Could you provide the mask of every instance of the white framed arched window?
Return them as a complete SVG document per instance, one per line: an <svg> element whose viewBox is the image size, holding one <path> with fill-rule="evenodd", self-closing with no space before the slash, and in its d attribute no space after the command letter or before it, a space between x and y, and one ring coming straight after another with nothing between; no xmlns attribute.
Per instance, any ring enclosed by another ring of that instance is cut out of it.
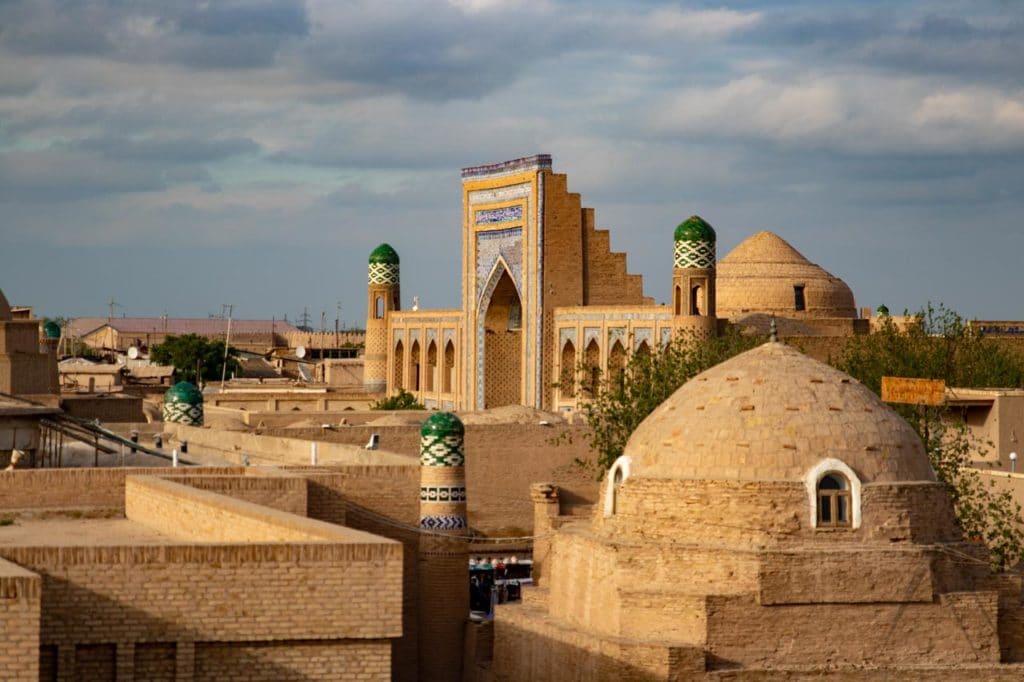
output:
<svg viewBox="0 0 1024 682"><path fill-rule="evenodd" d="M805 477L805 485L808 498L811 528L819 529L832 528L841 529L845 528L856 529L861 526L861 481L849 466L840 460L826 457L808 471Z"/></svg>
<svg viewBox="0 0 1024 682"><path fill-rule="evenodd" d="M604 503L604 516L607 517L614 515L616 508L617 491L630 475L632 459L627 455L623 455L616 459L606 474L607 480Z"/></svg>

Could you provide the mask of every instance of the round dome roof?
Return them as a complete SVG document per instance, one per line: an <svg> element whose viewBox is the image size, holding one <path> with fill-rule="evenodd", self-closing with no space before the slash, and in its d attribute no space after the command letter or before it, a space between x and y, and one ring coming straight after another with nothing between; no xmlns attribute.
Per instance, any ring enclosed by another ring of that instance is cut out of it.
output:
<svg viewBox="0 0 1024 682"><path fill-rule="evenodd" d="M736 318L749 313L764 313L784 317L840 318L857 318L857 312L853 293L845 282L808 260L791 245L774 233L762 231L750 236L718 262L716 273L716 312L719 318ZM803 308L797 307L798 289L803 293L799 295Z"/></svg>
<svg viewBox="0 0 1024 682"><path fill-rule="evenodd" d="M189 382L182 381L174 385L165 392L164 397L164 402L179 403L184 403L192 405L198 405L203 403L203 398L202 394L194 385Z"/></svg>
<svg viewBox="0 0 1024 682"><path fill-rule="evenodd" d="M423 422L420 431L421 437L427 437L432 436L441 438L451 436L463 437L465 432L465 428L462 422L455 414L448 412L435 412Z"/></svg>
<svg viewBox="0 0 1024 682"><path fill-rule="evenodd" d="M61 328L59 324L52 320L46 320L43 325L43 332L46 337L52 339L60 338L61 334Z"/></svg>
<svg viewBox="0 0 1024 682"><path fill-rule="evenodd" d="M382 243L371 252L369 256L369 264L384 264L399 265L399 257L396 251L387 243Z"/></svg>
<svg viewBox="0 0 1024 682"><path fill-rule="evenodd" d="M716 234L712 226L705 221L698 215L693 215L678 225L675 230L674 237L674 241L697 241L716 242Z"/></svg>
<svg viewBox="0 0 1024 682"><path fill-rule="evenodd" d="M878 306L876 313L880 316L887 316L890 314L889 310L885 304L882 304Z"/></svg>
<svg viewBox="0 0 1024 682"><path fill-rule="evenodd" d="M853 469L864 484L875 481L935 481L934 475L920 439L908 424L866 387L838 370L810 358L781 343L769 342L709 369L687 382L645 419L631 436L623 452L632 458L632 476L659 479L800 481L813 466L827 458L839 459Z"/></svg>

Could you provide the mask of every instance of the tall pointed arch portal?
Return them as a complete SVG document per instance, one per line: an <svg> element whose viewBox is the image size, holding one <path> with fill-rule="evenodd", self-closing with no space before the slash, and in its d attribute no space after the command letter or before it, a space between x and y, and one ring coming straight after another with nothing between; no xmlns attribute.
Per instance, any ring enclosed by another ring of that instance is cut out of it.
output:
<svg viewBox="0 0 1024 682"><path fill-rule="evenodd" d="M520 404L522 400L522 360L524 340L522 330L522 301L518 290L507 268L499 261L492 274L484 293L481 309L485 310L483 321L484 342L483 349L484 408L490 408Z"/></svg>

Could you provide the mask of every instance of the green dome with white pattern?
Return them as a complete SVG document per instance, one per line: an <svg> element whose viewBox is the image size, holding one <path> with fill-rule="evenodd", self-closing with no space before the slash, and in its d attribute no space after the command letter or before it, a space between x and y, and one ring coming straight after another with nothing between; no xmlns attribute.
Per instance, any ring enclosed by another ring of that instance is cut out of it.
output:
<svg viewBox="0 0 1024 682"><path fill-rule="evenodd" d="M399 257L396 251L387 243L383 243L374 249L370 254L368 261L368 283L373 284L379 284L394 285L399 283Z"/></svg>
<svg viewBox="0 0 1024 682"><path fill-rule="evenodd" d="M421 440L421 446L420 450L422 466L464 466L464 441L465 427L457 416L449 412L435 412L422 425L420 430Z"/></svg>
<svg viewBox="0 0 1024 682"><path fill-rule="evenodd" d="M199 426L203 426L203 395L192 383L182 381L176 384L164 393L163 418L165 422Z"/></svg>
<svg viewBox="0 0 1024 682"><path fill-rule="evenodd" d="M880 316L889 316L890 312L888 308L885 304L880 304L877 309L877 314Z"/></svg>
<svg viewBox="0 0 1024 682"><path fill-rule="evenodd" d="M693 215L678 225L675 230L674 237L674 268L691 268L710 269L715 267L716 257L716 234L712 226L699 216Z"/></svg>
<svg viewBox="0 0 1024 682"><path fill-rule="evenodd" d="M46 320L43 325L43 331L46 338L51 339L59 339L61 336L61 328L59 324L52 320Z"/></svg>

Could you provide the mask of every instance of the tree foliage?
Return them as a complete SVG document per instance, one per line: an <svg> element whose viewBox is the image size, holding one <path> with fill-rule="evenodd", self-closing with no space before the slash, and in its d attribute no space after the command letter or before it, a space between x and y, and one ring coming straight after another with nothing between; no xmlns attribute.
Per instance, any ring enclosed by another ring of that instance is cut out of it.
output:
<svg viewBox="0 0 1024 682"><path fill-rule="evenodd" d="M403 389L399 389L398 393L381 399L371 404L370 410L426 410L425 406L417 401L415 395Z"/></svg>
<svg viewBox="0 0 1024 682"><path fill-rule="evenodd" d="M673 339L657 352L644 352L632 354L621 373L603 377L597 376L594 369L581 363L578 374L586 379L580 389L584 397L580 408L586 418L588 443L597 455L598 471L603 473L622 453L629 436L650 413L688 380L697 374L725 360L764 342L764 337L744 335L731 327L727 334L707 340L687 337Z"/></svg>
<svg viewBox="0 0 1024 682"><path fill-rule="evenodd" d="M150 350L150 357L153 362L163 365L172 365L179 380L190 381L198 386L198 379L209 380L218 380L222 377L225 355L225 343L217 339L212 341L196 334L166 337L163 343L153 346ZM237 358L237 350L229 346L227 361L227 375L240 371L240 364Z"/></svg>
<svg viewBox="0 0 1024 682"><path fill-rule="evenodd" d="M937 309L930 304L910 318L909 323L901 326L888 317L882 319L880 328L869 335L853 337L835 365L878 394L883 376L945 380L947 386L965 388L1001 387L1024 388L1024 365L993 339L987 338L955 312L940 304ZM953 504L958 522L966 536L986 542L994 566L1003 568L1017 564L1024 556L1024 523L1019 506L1008 491L995 489L992 479L986 484L971 462L981 460L987 444L978 442L971 434L961 415L954 410L944 407L927 408L909 405L892 405L921 435L937 479L944 485Z"/></svg>

